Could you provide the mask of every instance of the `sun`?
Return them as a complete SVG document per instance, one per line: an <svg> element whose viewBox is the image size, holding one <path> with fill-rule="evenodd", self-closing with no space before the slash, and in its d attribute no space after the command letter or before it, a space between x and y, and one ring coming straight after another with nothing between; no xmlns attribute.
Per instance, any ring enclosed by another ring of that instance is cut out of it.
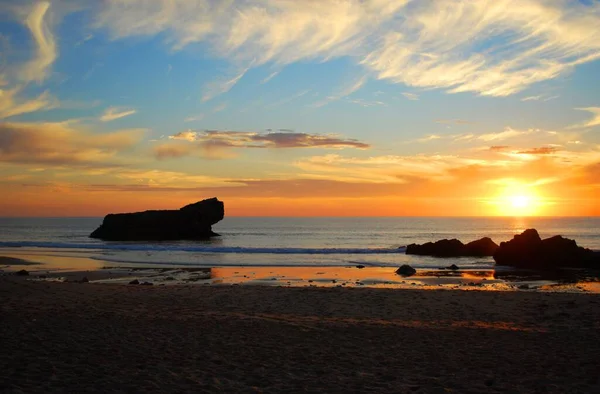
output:
<svg viewBox="0 0 600 394"><path fill-rule="evenodd" d="M530 197L523 195L514 195L516 196L512 196L508 197L509 200L513 208L518 209L523 209L527 208L530 204Z"/></svg>
<svg viewBox="0 0 600 394"><path fill-rule="evenodd" d="M542 200L535 189L524 185L514 183L507 186L490 201L495 207L495 214L503 216L534 216L539 215L542 207Z"/></svg>

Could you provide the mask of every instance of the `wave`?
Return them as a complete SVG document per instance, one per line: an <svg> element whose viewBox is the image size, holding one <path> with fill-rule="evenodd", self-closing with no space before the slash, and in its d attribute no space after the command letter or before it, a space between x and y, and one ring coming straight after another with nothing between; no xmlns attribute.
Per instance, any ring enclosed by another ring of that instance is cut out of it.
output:
<svg viewBox="0 0 600 394"><path fill-rule="evenodd" d="M148 244L112 244L69 243L53 242L39 242L33 241L11 242L0 242L0 247L11 248L31 247L57 249L111 250L124 251L163 252L189 252L222 254L226 253L249 254L313 254L317 255L338 254L396 254L405 253L406 247L392 248L279 248L257 247L231 247L209 246L170 245Z"/></svg>

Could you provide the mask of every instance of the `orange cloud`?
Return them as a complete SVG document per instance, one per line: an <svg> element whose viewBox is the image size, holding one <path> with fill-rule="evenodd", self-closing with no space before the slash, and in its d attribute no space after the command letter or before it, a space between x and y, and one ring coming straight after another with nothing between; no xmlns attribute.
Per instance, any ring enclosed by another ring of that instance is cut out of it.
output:
<svg viewBox="0 0 600 394"><path fill-rule="evenodd" d="M140 129L126 130L109 133L95 134L82 127L77 128L78 124L73 122L47 123L7 123L0 123L0 161L6 162L26 164L77 165L88 165L92 163L101 163L106 164L107 160L113 158L118 152L132 147L140 140L145 130Z"/></svg>

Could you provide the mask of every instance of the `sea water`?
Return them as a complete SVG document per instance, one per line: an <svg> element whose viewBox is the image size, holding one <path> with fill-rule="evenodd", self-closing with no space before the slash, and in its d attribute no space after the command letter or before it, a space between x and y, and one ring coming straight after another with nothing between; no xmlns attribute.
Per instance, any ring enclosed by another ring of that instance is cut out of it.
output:
<svg viewBox="0 0 600 394"><path fill-rule="evenodd" d="M447 238L457 238L465 243L486 236L491 237L497 244L528 228L536 228L543 238L559 234L576 240L579 245L600 251L600 218L543 218L533 217L511 218L480 218L386 217L328 217L308 218L286 217L227 217L212 228L222 236L203 241L136 242L109 242L89 238L89 234L101 224L103 218L0 218L0 255L18 252L40 256L67 257L75 256L129 266L149 264L190 267L247 266L345 266L361 264L367 266L396 266L400 264L409 264L417 268L440 268L451 264L450 260L466 268L486 269L493 266L493 258L440 259L431 257L405 255L405 246L411 243L422 243Z"/></svg>

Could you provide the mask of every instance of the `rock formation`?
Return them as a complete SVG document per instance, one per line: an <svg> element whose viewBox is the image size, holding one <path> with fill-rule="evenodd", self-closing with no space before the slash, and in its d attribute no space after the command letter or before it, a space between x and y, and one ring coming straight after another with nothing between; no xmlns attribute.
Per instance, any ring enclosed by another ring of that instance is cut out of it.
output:
<svg viewBox="0 0 600 394"><path fill-rule="evenodd" d="M153 210L133 213L113 214L107 215L98 229L93 232L89 237L112 241L134 241L151 240L155 241L168 240L185 240L204 239L219 235L212 231L212 225L223 219L224 215L224 204L216 198L211 198L187 205L177 210Z"/></svg>
<svg viewBox="0 0 600 394"><path fill-rule="evenodd" d="M445 239L434 242L436 243L429 242L421 245L417 244L411 244L406 247L406 254L423 255L438 257L475 257L492 256L498 247L490 238L486 237L481 239L464 244L460 241L456 239Z"/></svg>
<svg viewBox="0 0 600 394"><path fill-rule="evenodd" d="M403 276L411 276L415 274L416 274L417 270L410 266L411 265L404 264L395 271L396 274Z"/></svg>
<svg viewBox="0 0 600 394"><path fill-rule="evenodd" d="M512 240L506 242L502 242L494 254L493 257L497 265L505 265L520 268L553 269L551 268L566 267L600 268L600 253L578 246L574 240L568 239L558 235L542 240L536 229L528 229L521 234L515 235Z"/></svg>

